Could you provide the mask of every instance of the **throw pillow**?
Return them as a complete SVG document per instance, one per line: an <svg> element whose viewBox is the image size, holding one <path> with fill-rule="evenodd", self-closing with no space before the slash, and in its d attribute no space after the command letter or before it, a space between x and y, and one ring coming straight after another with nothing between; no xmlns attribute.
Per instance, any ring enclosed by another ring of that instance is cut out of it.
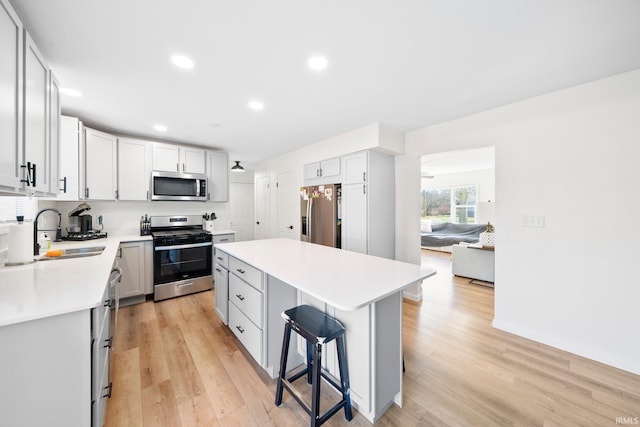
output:
<svg viewBox="0 0 640 427"><path fill-rule="evenodd" d="M431 220L423 219L421 219L421 232L432 232L432 225L431 227L432 222Z"/></svg>

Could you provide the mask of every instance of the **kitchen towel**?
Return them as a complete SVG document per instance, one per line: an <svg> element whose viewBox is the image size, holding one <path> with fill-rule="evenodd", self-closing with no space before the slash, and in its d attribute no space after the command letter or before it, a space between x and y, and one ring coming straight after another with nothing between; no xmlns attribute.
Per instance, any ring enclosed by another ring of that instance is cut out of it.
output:
<svg viewBox="0 0 640 427"><path fill-rule="evenodd" d="M9 226L8 243L8 253L7 264L19 264L32 262L34 260L33 251L33 222L23 222L25 223L12 224Z"/></svg>

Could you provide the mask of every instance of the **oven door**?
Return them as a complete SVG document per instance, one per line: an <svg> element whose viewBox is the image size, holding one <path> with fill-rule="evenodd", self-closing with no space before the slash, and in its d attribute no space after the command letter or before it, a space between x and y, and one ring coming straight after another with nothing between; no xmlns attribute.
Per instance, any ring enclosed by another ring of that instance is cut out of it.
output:
<svg viewBox="0 0 640 427"><path fill-rule="evenodd" d="M212 287L212 242L202 242L200 243L171 245L167 246L154 246L154 297L155 301L209 289Z"/></svg>

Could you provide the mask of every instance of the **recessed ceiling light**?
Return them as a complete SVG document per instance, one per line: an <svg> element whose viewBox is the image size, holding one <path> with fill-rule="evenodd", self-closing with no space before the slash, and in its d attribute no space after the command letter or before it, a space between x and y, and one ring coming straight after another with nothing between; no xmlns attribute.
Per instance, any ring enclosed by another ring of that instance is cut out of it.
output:
<svg viewBox="0 0 640 427"><path fill-rule="evenodd" d="M174 64L179 67L185 69L190 69L194 67L194 62L190 58L180 55L174 55L171 59Z"/></svg>
<svg viewBox="0 0 640 427"><path fill-rule="evenodd" d="M62 87L60 89L60 93L66 95L74 97L82 97L82 93L74 89Z"/></svg>
<svg viewBox="0 0 640 427"><path fill-rule="evenodd" d="M309 59L308 64L309 67L314 70L321 70L325 69L328 65L328 61L325 57L319 56L314 56Z"/></svg>
<svg viewBox="0 0 640 427"><path fill-rule="evenodd" d="M168 131L167 130L167 127L163 125L159 124L157 124L152 127L157 131L164 132Z"/></svg>
<svg viewBox="0 0 640 427"><path fill-rule="evenodd" d="M209 126L213 128L218 128L222 126L219 123L215 122L213 124L212 122Z"/></svg>
<svg viewBox="0 0 640 427"><path fill-rule="evenodd" d="M256 100L251 100L248 105L252 109L257 110L261 110L265 107L264 106L263 102Z"/></svg>

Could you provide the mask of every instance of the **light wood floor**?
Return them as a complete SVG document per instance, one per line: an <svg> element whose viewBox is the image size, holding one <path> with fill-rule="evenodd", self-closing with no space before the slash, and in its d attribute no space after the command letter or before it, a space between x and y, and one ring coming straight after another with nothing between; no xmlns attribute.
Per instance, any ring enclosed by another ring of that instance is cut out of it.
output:
<svg viewBox="0 0 640 427"><path fill-rule="evenodd" d="M422 303L404 302L403 331L406 368L404 379L404 408L392 406L379 421L379 425L410 426L616 426L616 417L640 417L640 377L491 328L493 314L493 289L468 283L468 279L451 276L450 255L423 250L423 262L436 268L439 274L423 283L424 299ZM273 406L275 381L267 377L242 349L232 333L219 321L213 309L213 292L206 292L157 303L149 302L120 309L111 362L113 394L107 405L106 426L308 426L308 417L287 393L281 408ZM340 411L325 424L329 426L371 425L358 413L348 424ZM327 390L321 407L326 408L336 397ZM298 381L302 391L306 386L304 381Z"/></svg>

